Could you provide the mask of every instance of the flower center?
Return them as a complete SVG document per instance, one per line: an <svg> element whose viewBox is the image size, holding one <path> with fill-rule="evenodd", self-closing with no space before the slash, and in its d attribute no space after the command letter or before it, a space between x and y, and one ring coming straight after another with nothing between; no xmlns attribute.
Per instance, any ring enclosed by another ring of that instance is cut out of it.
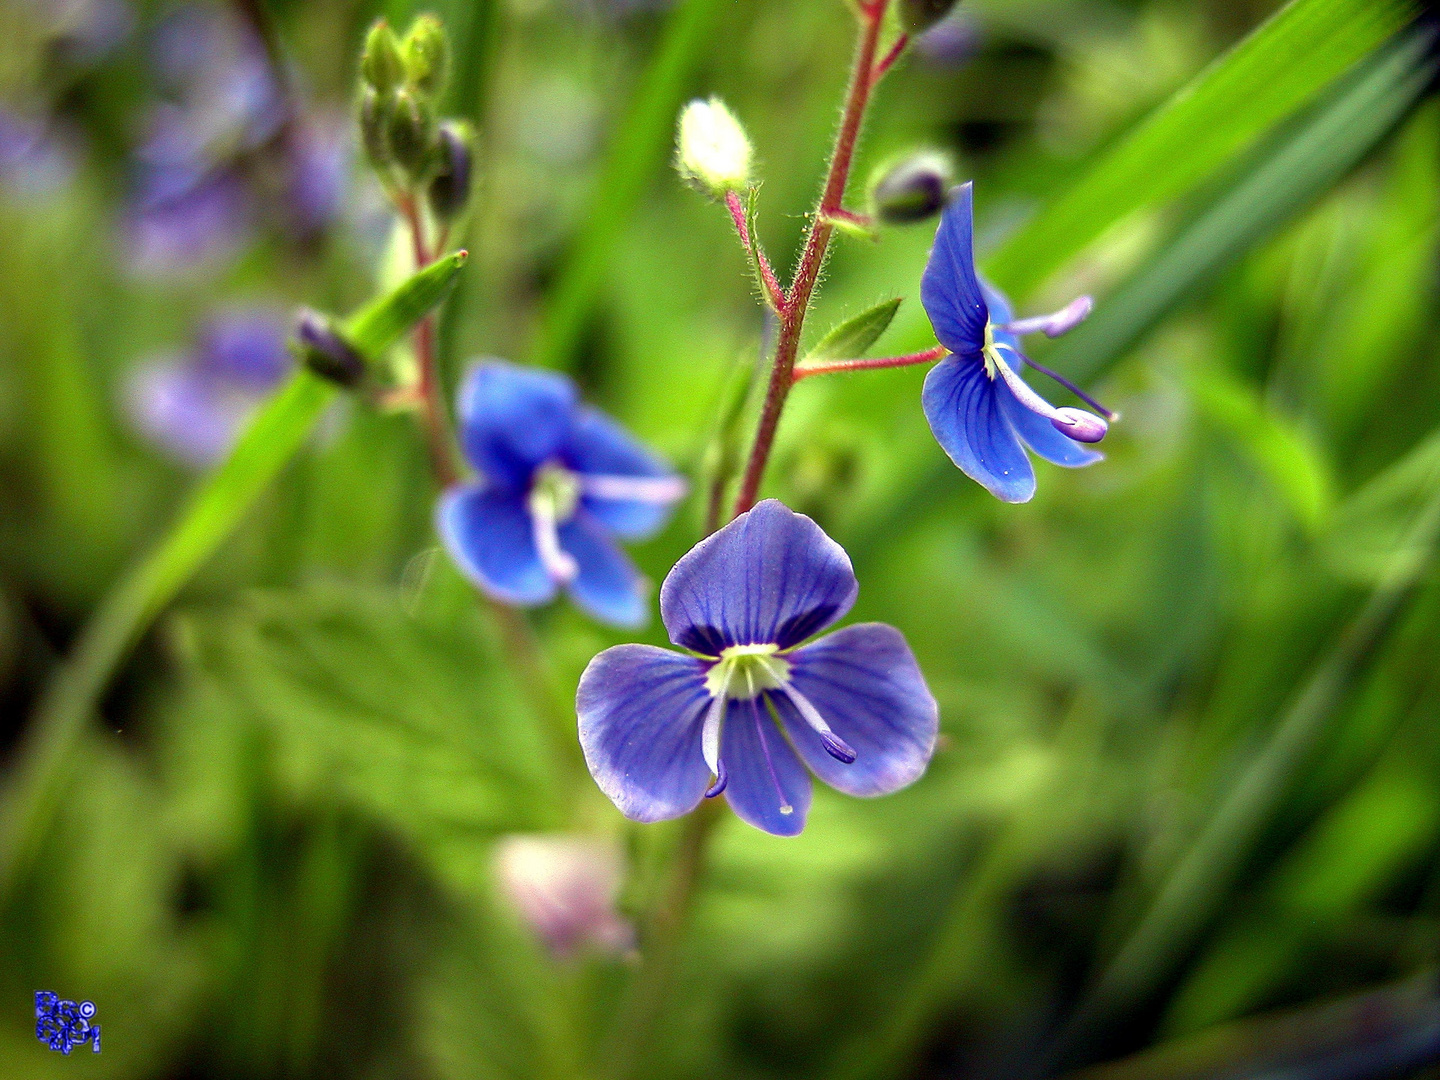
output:
<svg viewBox="0 0 1440 1080"><path fill-rule="evenodd" d="M784 688L788 683L791 664L777 655L780 647L775 644L732 645L721 652L719 661L712 666L706 674L705 685L712 698L743 700L753 699L763 691Z"/></svg>
<svg viewBox="0 0 1440 1080"><path fill-rule="evenodd" d="M528 500L532 513L542 514L559 525L573 517L579 502L581 487L579 477L573 472L557 464L547 463L538 468L533 475Z"/></svg>
<svg viewBox="0 0 1440 1080"><path fill-rule="evenodd" d="M984 342L982 351L985 373L992 381L996 378L999 366L1003 363L994 339L994 324L988 320L984 330Z"/></svg>

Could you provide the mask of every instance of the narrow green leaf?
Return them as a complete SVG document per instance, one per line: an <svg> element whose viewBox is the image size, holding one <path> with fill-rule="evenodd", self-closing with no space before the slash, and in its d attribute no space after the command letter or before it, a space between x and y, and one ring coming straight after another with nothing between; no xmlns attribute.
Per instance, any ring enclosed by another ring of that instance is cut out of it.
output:
<svg viewBox="0 0 1440 1080"><path fill-rule="evenodd" d="M1417 6L1407 0L1293 0L1266 24L1217 61L1103 157L1098 166L1021 229L986 265L990 275L1003 286L1022 297L1112 224L1135 210L1169 201L1200 184L1286 118L1309 104L1331 83L1403 27L1416 13Z"/></svg>
<svg viewBox="0 0 1440 1080"><path fill-rule="evenodd" d="M70 658L57 672L42 699L22 751L5 821L0 822L0 900L6 895L30 861L68 781L73 750L117 666L153 620L226 537L281 468L300 447L335 392L335 387L302 368L256 413L224 462L203 481L162 543L114 586L84 629ZM432 264L345 322L352 343L368 356L378 356L445 296L467 254L459 251Z"/></svg>
<svg viewBox="0 0 1440 1080"><path fill-rule="evenodd" d="M806 356L801 366L807 363L861 357L889 326L902 302L900 297L881 303L841 323L828 332Z"/></svg>
<svg viewBox="0 0 1440 1080"><path fill-rule="evenodd" d="M351 344L368 360L376 360L406 333L424 316L447 297L455 282L456 276L468 259L468 252L461 250L442 257L413 275L391 292L366 306L345 321L344 332Z"/></svg>

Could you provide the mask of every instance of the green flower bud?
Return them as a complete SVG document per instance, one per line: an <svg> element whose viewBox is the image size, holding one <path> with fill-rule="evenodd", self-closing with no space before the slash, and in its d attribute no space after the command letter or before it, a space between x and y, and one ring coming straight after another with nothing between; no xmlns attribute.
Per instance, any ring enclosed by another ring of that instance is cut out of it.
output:
<svg viewBox="0 0 1440 1080"><path fill-rule="evenodd" d="M447 35L440 21L432 15L421 15L413 21L402 46L404 64L409 83L423 94L434 96L442 91L448 77L449 47Z"/></svg>
<svg viewBox="0 0 1440 1080"><path fill-rule="evenodd" d="M473 132L469 124L462 121L446 121L440 125L437 143L437 172L429 187L428 196L431 207L437 219L443 222L451 221L463 213L469 201L472 178L473 152Z"/></svg>
<svg viewBox="0 0 1440 1080"><path fill-rule="evenodd" d="M680 115L678 125L676 166L682 178L692 185L716 198L722 198L728 191L745 189L750 183L752 148L743 127L718 96L706 101L696 99L685 106Z"/></svg>
<svg viewBox="0 0 1440 1080"><path fill-rule="evenodd" d="M396 95L394 107L388 126L390 152L395 162L417 182L423 179L432 168L436 141L436 121L433 108L429 102L407 88Z"/></svg>
<svg viewBox="0 0 1440 1080"><path fill-rule="evenodd" d="M363 86L361 90L358 120L364 149L373 166L378 169L384 169L392 162L388 130L394 110L394 95L380 95L373 87Z"/></svg>
<svg viewBox="0 0 1440 1080"><path fill-rule="evenodd" d="M953 182L951 163L945 155L931 151L919 151L882 170L872 183L870 195L874 218L886 224L905 224L924 220L940 212L945 205L947 194Z"/></svg>
<svg viewBox="0 0 1440 1080"><path fill-rule="evenodd" d="M373 25L366 38L362 53L360 70L363 82L374 89L383 97L399 88L405 78L406 71L398 39L386 21L381 19Z"/></svg>
<svg viewBox="0 0 1440 1080"><path fill-rule="evenodd" d="M944 18L955 5L956 0L900 0L898 13L901 24L907 33L913 36L923 32Z"/></svg>

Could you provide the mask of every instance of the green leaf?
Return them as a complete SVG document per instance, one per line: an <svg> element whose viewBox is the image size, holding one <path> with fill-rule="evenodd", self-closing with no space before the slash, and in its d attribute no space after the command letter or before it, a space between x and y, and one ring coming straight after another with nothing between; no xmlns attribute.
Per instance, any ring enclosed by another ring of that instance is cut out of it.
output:
<svg viewBox="0 0 1440 1080"><path fill-rule="evenodd" d="M428 313L448 296L455 283L456 276L468 259L468 251L460 250L440 258L410 277L391 292L366 306L345 321L343 331L348 341L368 360L376 360Z"/></svg>
<svg viewBox="0 0 1440 1080"><path fill-rule="evenodd" d="M1213 64L1102 158L1100 164L1022 228L987 264L987 270L999 284L1022 297L1113 224L1135 210L1172 200L1209 178L1287 117L1305 107L1336 79L1398 31L1416 14L1416 5L1405 0L1294 0L1254 33Z"/></svg>
<svg viewBox="0 0 1440 1080"><path fill-rule="evenodd" d="M556 806L542 765L548 758L539 731L493 645L478 605L458 618L439 619L409 615L398 592L331 587L256 594L220 614L185 619L180 637L190 670L209 694L264 730L281 789L295 797L334 796L415 845L417 851L433 859L442 876L463 883L477 872L472 860L448 858L457 840L557 825Z"/></svg>
<svg viewBox="0 0 1440 1080"><path fill-rule="evenodd" d="M1440 431L1428 438L1346 500L1335 513L1333 525L1321 543L1321 554L1330 568L1345 577L1372 585L1391 573L1414 574L1423 563L1427 549L1408 539L1409 523L1440 486Z"/></svg>
<svg viewBox="0 0 1440 1080"><path fill-rule="evenodd" d="M1331 471L1317 443L1291 420L1266 407L1254 389L1218 370L1204 369L1192 373L1189 382L1191 393L1202 414L1229 434L1290 507L1292 513L1309 534L1316 534L1327 523L1334 506L1334 483Z"/></svg>
<svg viewBox="0 0 1440 1080"><path fill-rule="evenodd" d="M800 366L806 363L860 357L888 329L902 301L900 297L881 303L840 324L827 333L807 355Z"/></svg>

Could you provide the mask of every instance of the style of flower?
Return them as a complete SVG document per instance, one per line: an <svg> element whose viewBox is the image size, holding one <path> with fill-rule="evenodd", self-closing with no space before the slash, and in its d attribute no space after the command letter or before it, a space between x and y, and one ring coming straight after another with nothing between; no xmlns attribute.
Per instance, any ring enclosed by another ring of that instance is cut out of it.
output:
<svg viewBox="0 0 1440 1080"><path fill-rule="evenodd" d="M126 386L125 409L142 434L184 464L194 468L208 467L226 454L245 420L291 369L294 361L288 350L286 322L279 312L268 308L238 308L216 316L202 329L195 348L186 354L156 358L136 368Z"/></svg>
<svg viewBox="0 0 1440 1080"><path fill-rule="evenodd" d="M1090 297L1081 297L1052 315L1015 321L1006 298L976 276L973 251L973 190L968 182L956 192L943 213L921 287L922 302L939 341L951 353L927 374L921 400L933 434L957 467L1006 502L1027 502L1035 492L1035 475L1025 448L1056 465L1081 468L1103 457L1083 444L1101 441L1116 416L1061 377L1031 361L1020 352L1019 336L1039 331L1053 338L1080 324L1092 309ZM1106 418L1079 409L1053 407L1029 386L1020 374L1027 363L1065 386Z"/></svg>
<svg viewBox="0 0 1440 1080"><path fill-rule="evenodd" d="M700 543L678 561L660 589L661 614L670 638L685 654L643 644L617 645L595 656L581 677L577 695L580 740L590 771L601 789L627 817L646 823L680 816L723 791L737 816L772 835L797 835L804 827L812 796L811 772L839 791L864 797L888 794L920 777L933 753L938 721L937 705L902 634L886 624L857 624L805 644L850 611L859 589L848 555L810 519L767 499Z"/></svg>
<svg viewBox="0 0 1440 1080"><path fill-rule="evenodd" d="M602 412L580 404L574 383L558 374L489 360L471 368L460 391L457 408L461 447L481 480L452 488L442 497L437 512L438 531L456 563L485 593L507 604L530 606L547 603L564 587L576 604L600 621L636 628L648 620L646 581L613 539L640 540L658 531L687 489L685 481Z"/></svg>
<svg viewBox="0 0 1440 1080"><path fill-rule="evenodd" d="M586 946L621 954L634 947L634 929L616 911L616 903L623 881L623 862L617 845L600 838L575 835L513 835L502 838L495 848L495 866L500 887L528 928L559 958L568 958Z"/></svg>

